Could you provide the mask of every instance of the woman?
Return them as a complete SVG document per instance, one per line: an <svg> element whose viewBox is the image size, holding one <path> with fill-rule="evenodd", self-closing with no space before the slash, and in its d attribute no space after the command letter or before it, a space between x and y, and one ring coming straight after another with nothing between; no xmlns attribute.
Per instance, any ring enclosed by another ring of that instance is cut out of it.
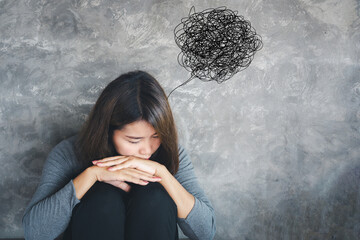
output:
<svg viewBox="0 0 360 240"><path fill-rule="evenodd" d="M136 239L178 239L177 223L189 239L212 239L215 233L214 210L197 182L191 161L183 148L178 147L176 130L170 107L165 94L158 82L150 75L144 72L137 71L122 75L110 83L102 92L79 135L63 141L52 150L45 164L39 186L24 215L23 220L26 239L53 239L65 232L62 239L125 239L129 240Z"/></svg>

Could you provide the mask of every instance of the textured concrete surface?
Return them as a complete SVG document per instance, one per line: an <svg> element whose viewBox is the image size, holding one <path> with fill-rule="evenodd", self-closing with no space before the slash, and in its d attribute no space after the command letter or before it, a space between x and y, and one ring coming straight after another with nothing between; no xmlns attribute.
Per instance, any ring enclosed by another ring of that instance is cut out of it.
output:
<svg viewBox="0 0 360 240"><path fill-rule="evenodd" d="M161 83L167 92L188 78L189 74L175 60L179 50L173 40L173 29L188 12L192 4L198 10L225 5L245 16L263 38L264 47L256 56L250 67L222 85L195 80L172 94L171 103L179 130L181 141L191 155L200 181L215 207L217 219L217 239L360 239L360 70L360 2L355 0L314 0L182 1L112 1L92 0L24 1L0 0L0 194L0 237L22 237L21 218L25 208L36 188L44 161L51 148L61 140L77 132L100 92L107 83L122 73L136 69L149 70Z"/></svg>

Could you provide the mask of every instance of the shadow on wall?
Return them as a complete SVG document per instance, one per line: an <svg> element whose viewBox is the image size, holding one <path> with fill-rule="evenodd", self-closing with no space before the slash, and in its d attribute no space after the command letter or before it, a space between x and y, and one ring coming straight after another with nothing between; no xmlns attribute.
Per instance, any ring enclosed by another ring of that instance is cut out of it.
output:
<svg viewBox="0 0 360 240"><path fill-rule="evenodd" d="M26 207L33 195L39 182L44 162L52 148L62 140L73 135L78 131L81 121L79 120L74 121L74 117L68 116L62 116L65 109L54 109L49 115L44 116L41 114L33 114L31 121L26 121L20 118L15 124L9 121L11 131L10 135L16 136L11 138L9 136L3 144L1 150L1 154L6 157L7 164L4 165L2 170L5 174L2 178L0 185L0 213L10 213L14 216L11 218L6 214L0 215L0 226L4 229L13 229L20 233L22 232L21 221L23 215ZM16 124L21 127L13 127Z"/></svg>
<svg viewBox="0 0 360 240"><path fill-rule="evenodd" d="M349 168L333 182L333 184L328 191L322 191L321 186L315 192L300 192L292 195L294 196L277 204L277 210L273 212L265 212L244 220L244 229L250 229L245 235L244 239L332 239L347 240L360 239L360 218L359 211L355 211L360 208L360 186L358 185L360 181L360 163ZM252 223L256 223L251 226L248 225Z"/></svg>

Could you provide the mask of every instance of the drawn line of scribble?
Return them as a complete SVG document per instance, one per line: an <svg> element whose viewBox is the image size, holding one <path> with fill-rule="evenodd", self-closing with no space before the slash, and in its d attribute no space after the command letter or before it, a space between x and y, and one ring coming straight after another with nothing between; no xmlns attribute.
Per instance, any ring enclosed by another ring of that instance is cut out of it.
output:
<svg viewBox="0 0 360 240"><path fill-rule="evenodd" d="M235 74L247 68L252 61L256 52L263 47L261 36L257 34L249 21L244 19L237 11L233 11L224 7L212 8L199 12L195 12L195 8L192 6L188 17L181 19L181 23L176 26L174 30L174 35L175 41L181 50L177 57L178 63L191 73L191 77L186 81L171 91L169 95L179 87L184 85L194 78L197 78L203 81L214 81L221 83L229 79Z"/></svg>

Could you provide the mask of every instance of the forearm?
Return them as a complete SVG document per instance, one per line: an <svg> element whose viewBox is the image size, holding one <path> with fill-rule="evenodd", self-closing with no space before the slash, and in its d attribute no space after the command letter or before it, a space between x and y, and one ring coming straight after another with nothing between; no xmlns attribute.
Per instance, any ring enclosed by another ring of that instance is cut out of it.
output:
<svg viewBox="0 0 360 240"><path fill-rule="evenodd" d="M23 224L25 236L25 239L33 240L53 239L57 237L60 233L64 231L67 225L70 220L73 207L79 202L75 195L73 188L73 183L70 182L61 189L52 195L42 200L34 205L28 209L23 218Z"/></svg>
<svg viewBox="0 0 360 240"><path fill-rule="evenodd" d="M97 166L93 166L86 169L74 179L73 178L74 189L75 187L76 197L79 199L81 199L85 194L93 185L97 180L96 171Z"/></svg>
<svg viewBox="0 0 360 240"><path fill-rule="evenodd" d="M165 189L173 200L177 206L178 213L178 217L181 218L186 218L191 211L195 203L195 200L193 195L189 193L163 165L161 165L157 170L156 175L160 177L161 177L161 179L160 183Z"/></svg>

